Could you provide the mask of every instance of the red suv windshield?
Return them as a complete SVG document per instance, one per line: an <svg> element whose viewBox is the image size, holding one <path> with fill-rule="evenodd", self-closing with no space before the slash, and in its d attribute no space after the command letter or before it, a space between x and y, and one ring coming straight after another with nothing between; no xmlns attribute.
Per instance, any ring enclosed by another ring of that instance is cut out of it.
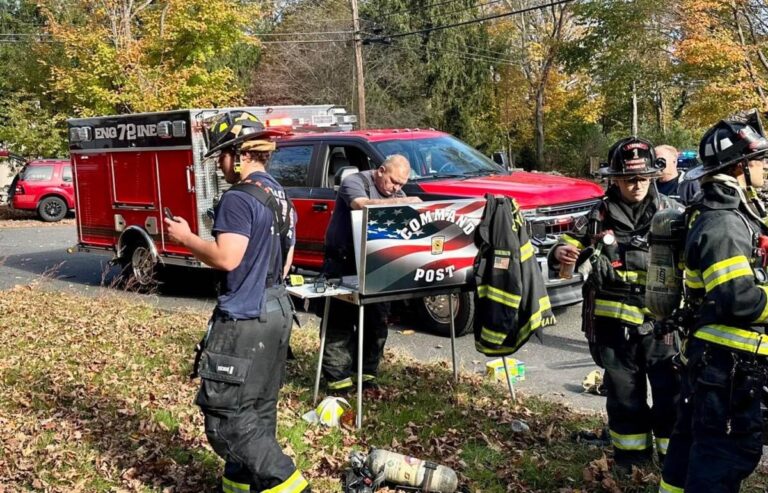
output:
<svg viewBox="0 0 768 493"><path fill-rule="evenodd" d="M415 180L434 178L475 176L502 173L506 172L480 152L458 140L449 136L410 140L395 140L374 142L373 145L385 156L396 154L401 154L407 157L411 164L412 171L410 179Z"/></svg>

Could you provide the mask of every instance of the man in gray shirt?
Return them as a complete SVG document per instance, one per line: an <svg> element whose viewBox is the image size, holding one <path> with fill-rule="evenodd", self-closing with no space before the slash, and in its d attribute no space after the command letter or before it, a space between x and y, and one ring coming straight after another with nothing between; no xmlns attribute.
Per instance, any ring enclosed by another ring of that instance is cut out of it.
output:
<svg viewBox="0 0 768 493"><path fill-rule="evenodd" d="M422 202L418 197L406 197L402 189L410 175L410 164L403 155L393 155L386 158L380 167L374 170L363 171L347 177L341 184L325 239L325 258L323 272L326 277L340 277L357 273L353 244L351 212L370 205L389 204L406 204ZM356 352L355 326L357 322L357 309L353 304L332 300L327 328L325 352L323 358L323 372L330 391L351 389L354 385L353 356ZM366 306L364 323L366 328L363 351L363 384L368 387L375 386L379 363L387 337L388 302Z"/></svg>

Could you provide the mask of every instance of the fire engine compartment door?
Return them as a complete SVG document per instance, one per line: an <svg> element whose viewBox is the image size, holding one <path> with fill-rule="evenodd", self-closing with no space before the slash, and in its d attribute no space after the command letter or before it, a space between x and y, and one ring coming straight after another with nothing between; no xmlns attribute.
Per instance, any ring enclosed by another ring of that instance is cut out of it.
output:
<svg viewBox="0 0 768 493"><path fill-rule="evenodd" d="M133 208L157 209L155 170L155 152L119 152L112 155L113 198L116 208L124 207Z"/></svg>
<svg viewBox="0 0 768 493"><path fill-rule="evenodd" d="M162 242L162 251L172 254L190 255L190 251L176 243L171 242L167 235L167 228L164 224L162 210L167 207L171 212L175 216L184 218L189 224L192 231L199 234L197 204L195 192L195 182L192 170L193 157L191 150L164 150L156 152L157 160L156 164L157 168L158 192L160 206L158 210L158 216L161 224Z"/></svg>

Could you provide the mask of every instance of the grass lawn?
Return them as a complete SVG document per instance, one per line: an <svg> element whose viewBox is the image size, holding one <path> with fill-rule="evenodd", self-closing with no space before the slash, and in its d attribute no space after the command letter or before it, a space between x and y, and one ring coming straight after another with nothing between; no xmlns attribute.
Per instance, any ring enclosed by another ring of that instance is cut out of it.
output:
<svg viewBox="0 0 768 493"><path fill-rule="evenodd" d="M192 403L198 382L189 380L193 347L201 335L209 314L200 312L166 312L115 296L89 298L25 286L0 293L0 492L35 491L68 492L140 491L169 493L211 491L216 485L222 462L208 447L198 409ZM606 491L651 492L657 490L658 470L636 470L632 478L619 478L612 472L611 450L577 443L571 437L576 430L602 428L602 417L577 413L561 406L526 395L513 404L504 385L486 381L479 375L462 374L460 384L453 383L449 364L425 364L388 352L381 381L386 389L369 394L365 404L365 426L360 432L346 428L327 429L305 423L300 416L311 409L311 391L318 346L317 328L295 329L291 343L298 360L289 363L289 375L279 405L279 441L309 478L315 493L342 491L339 480L351 450L382 447L453 467L468 490L477 493ZM754 475L745 491L765 491L768 483L766 476ZM516 435L509 424L516 419L525 419L532 431Z"/></svg>

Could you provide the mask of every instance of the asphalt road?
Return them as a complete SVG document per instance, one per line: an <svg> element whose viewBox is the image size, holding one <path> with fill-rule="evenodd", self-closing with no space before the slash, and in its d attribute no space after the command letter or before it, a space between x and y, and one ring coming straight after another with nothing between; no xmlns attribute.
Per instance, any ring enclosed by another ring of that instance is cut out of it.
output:
<svg viewBox="0 0 768 493"><path fill-rule="evenodd" d="M76 243L76 232L74 226L45 226L47 227L0 228L0 290L35 282L53 291L61 290L95 295L108 290L139 298L161 308L189 307L206 310L212 309L216 301L211 272L193 271L174 271L167 282L155 293L142 295L127 293L112 286L119 269L108 265L109 257L82 253L67 254L66 249ZM568 403L577 409L604 410L604 398L582 393L581 382L585 375L595 368L580 329L580 305L556 311L558 325L545 329L540 341L534 338L514 356L526 364L526 380L517 384L518 389ZM391 328L387 347L407 353L420 360L442 359L450 362L450 339L420 332L414 322L403 319L402 324ZM483 372L487 358L476 352L471 335L457 339L457 356L464 371ZM317 327L317 318L304 312L301 316L307 327ZM406 329L415 329L416 333L409 335L401 333ZM506 387L499 385L499 392L507 392Z"/></svg>

